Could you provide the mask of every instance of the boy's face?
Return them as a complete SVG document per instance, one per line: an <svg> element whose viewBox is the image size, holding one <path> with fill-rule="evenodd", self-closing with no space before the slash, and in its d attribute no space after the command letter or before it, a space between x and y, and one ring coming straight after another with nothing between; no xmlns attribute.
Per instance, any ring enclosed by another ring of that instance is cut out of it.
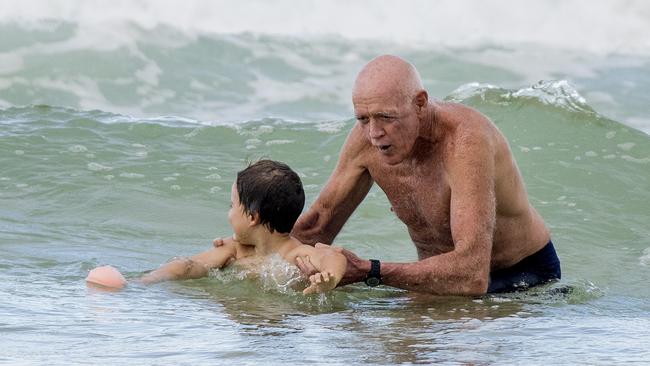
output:
<svg viewBox="0 0 650 366"><path fill-rule="evenodd" d="M231 203L228 218L230 224L233 229L233 239L240 241L246 241L246 235L251 226L251 217L245 213L243 207L240 202L236 184L236 182L232 184L231 193Z"/></svg>

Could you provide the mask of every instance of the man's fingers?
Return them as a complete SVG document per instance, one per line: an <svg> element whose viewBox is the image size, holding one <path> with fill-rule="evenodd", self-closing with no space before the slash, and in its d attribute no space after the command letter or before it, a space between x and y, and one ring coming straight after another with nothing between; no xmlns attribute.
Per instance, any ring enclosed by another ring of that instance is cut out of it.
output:
<svg viewBox="0 0 650 366"><path fill-rule="evenodd" d="M224 241L223 238L217 238L213 240L213 246L215 247L219 247L224 245Z"/></svg>
<svg viewBox="0 0 650 366"><path fill-rule="evenodd" d="M296 266L297 266L303 275L303 276L308 277L318 272L311 262L309 256L305 256L303 257L297 257L295 261Z"/></svg>
<svg viewBox="0 0 650 366"><path fill-rule="evenodd" d="M303 274L304 274L308 273L309 269L302 258L300 257L296 257L296 265Z"/></svg>

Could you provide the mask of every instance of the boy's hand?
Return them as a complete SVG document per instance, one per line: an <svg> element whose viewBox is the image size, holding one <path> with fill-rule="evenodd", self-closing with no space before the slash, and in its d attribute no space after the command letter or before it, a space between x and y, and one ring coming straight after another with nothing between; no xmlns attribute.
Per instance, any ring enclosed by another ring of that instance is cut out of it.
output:
<svg viewBox="0 0 650 366"><path fill-rule="evenodd" d="M370 267L369 261L359 258L357 255L350 251L341 247L321 243L317 243L314 248L321 249L328 249L340 253L346 257L347 263L346 271L338 284L342 286L353 283L358 282L363 280ZM310 261L308 256L296 258L296 264L304 276L309 278L313 275L318 273L318 271Z"/></svg>
<svg viewBox="0 0 650 366"><path fill-rule="evenodd" d="M321 293L326 292L335 288L338 281L336 281L332 274L328 272L319 272L314 274L309 277L310 285L303 292L304 295L315 293Z"/></svg>

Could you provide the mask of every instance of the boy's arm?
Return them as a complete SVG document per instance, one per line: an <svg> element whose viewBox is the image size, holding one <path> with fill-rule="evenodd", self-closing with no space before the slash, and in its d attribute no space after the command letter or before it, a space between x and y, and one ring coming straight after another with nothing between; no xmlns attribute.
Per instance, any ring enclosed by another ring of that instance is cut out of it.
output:
<svg viewBox="0 0 650 366"><path fill-rule="evenodd" d="M183 258L177 259L165 264L159 268L146 274L138 280L145 284L151 284L163 281L193 279L205 277L211 269L225 267L231 258L235 258L236 254L236 246L234 242L230 242L220 246L188 258Z"/></svg>
<svg viewBox="0 0 650 366"><path fill-rule="evenodd" d="M310 276L310 285L302 292L305 294L328 291L335 288L341 280L346 271L347 263L346 257L336 251L328 250L329 248L323 249L315 248L308 245L302 245L295 250L292 262L296 265L296 259L300 257L308 257L310 262L312 263L318 272Z"/></svg>

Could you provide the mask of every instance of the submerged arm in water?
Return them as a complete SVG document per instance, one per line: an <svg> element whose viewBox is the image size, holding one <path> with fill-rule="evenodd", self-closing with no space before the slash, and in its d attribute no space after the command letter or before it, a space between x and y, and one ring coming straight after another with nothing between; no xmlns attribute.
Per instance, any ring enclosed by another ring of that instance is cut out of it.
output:
<svg viewBox="0 0 650 366"><path fill-rule="evenodd" d="M227 265L230 260L236 256L236 249L234 244L229 243L222 246L211 249L207 251L188 258L179 258L167 263L159 268L146 274L139 279L143 284L151 284L164 281L175 280L195 279L207 276L210 270L216 268L221 268Z"/></svg>

